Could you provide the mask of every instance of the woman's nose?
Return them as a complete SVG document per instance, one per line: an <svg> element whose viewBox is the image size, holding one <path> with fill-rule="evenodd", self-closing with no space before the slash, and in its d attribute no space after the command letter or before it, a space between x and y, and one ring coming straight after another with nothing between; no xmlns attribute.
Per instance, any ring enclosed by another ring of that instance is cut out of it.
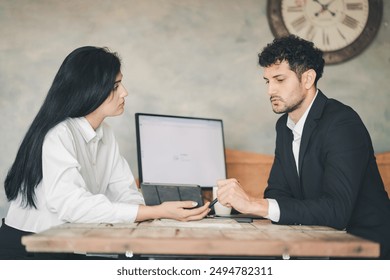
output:
<svg viewBox="0 0 390 280"><path fill-rule="evenodd" d="M123 97L127 97L128 95L128 93L125 87L122 85L123 89L121 95Z"/></svg>

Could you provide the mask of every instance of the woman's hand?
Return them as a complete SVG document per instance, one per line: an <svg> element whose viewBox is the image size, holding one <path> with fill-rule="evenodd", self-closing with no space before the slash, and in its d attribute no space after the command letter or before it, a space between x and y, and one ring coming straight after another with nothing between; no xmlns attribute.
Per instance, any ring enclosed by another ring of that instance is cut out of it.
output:
<svg viewBox="0 0 390 280"><path fill-rule="evenodd" d="M180 221L188 221L199 220L205 217L209 212L211 208L208 208L209 202L207 202L203 207L193 208L197 206L196 202L190 201L171 201L167 202L163 202L162 204L154 206L150 206L140 205L138 211L136 221L142 221L152 219L166 218L173 219Z"/></svg>
<svg viewBox="0 0 390 280"><path fill-rule="evenodd" d="M188 221L199 220L203 218L208 214L210 210L208 207L209 203L206 203L204 206L196 208L197 203L192 201L170 201L168 202L164 202L158 207L161 207L162 217L160 218L167 218L174 219L180 221Z"/></svg>

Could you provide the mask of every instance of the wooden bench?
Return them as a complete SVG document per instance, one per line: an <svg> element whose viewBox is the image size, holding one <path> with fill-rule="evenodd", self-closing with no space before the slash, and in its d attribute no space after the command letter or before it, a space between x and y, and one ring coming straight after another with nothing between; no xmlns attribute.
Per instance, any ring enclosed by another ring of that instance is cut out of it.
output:
<svg viewBox="0 0 390 280"><path fill-rule="evenodd" d="M386 152L384 153L380 153L376 154L376 158L378 166L384 185L390 199L390 152Z"/></svg>
<svg viewBox="0 0 390 280"><path fill-rule="evenodd" d="M236 178L249 194L255 196L263 196L264 190L267 185L268 176L273 162L273 155L267 155L258 153L241 151L238 150L226 149L226 156L227 172L228 178ZM377 163L387 192L390 199L390 152L376 154Z"/></svg>

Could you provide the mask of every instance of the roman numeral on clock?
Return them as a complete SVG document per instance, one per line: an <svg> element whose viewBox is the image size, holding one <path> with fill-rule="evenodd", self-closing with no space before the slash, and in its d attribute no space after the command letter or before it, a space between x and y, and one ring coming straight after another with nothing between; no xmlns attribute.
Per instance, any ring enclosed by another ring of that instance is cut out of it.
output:
<svg viewBox="0 0 390 280"><path fill-rule="evenodd" d="M358 21L355 19L347 15L346 15L342 21L343 24L351 28L352 29L356 29L358 27L359 21Z"/></svg>

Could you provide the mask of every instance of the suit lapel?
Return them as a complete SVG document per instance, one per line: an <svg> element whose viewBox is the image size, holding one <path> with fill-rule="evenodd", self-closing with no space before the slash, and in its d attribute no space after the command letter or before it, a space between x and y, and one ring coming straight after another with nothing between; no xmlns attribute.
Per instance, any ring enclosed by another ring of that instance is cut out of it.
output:
<svg viewBox="0 0 390 280"><path fill-rule="evenodd" d="M292 149L292 144L294 136L292 132L288 127L285 132L287 141L285 141L285 150L287 157L288 161L291 165L295 167L293 173L298 176L298 174L296 171L297 169L295 160L294 155Z"/></svg>
<svg viewBox="0 0 390 280"><path fill-rule="evenodd" d="M302 135L299 156L299 170L301 174L302 165L306 152L309 142L310 138L318 123L318 119L320 118L325 107L327 101L327 97L319 90L316 98L310 110L306 120L305 123Z"/></svg>
<svg viewBox="0 0 390 280"><path fill-rule="evenodd" d="M291 130L285 125L283 131L283 139L284 147L283 146L286 162L289 164L286 166L291 166L294 168L286 168L286 178L289 183L291 187L292 192L298 197L302 197L302 192L300 187L299 178L297 171L296 164L293 153L292 148L293 134Z"/></svg>

